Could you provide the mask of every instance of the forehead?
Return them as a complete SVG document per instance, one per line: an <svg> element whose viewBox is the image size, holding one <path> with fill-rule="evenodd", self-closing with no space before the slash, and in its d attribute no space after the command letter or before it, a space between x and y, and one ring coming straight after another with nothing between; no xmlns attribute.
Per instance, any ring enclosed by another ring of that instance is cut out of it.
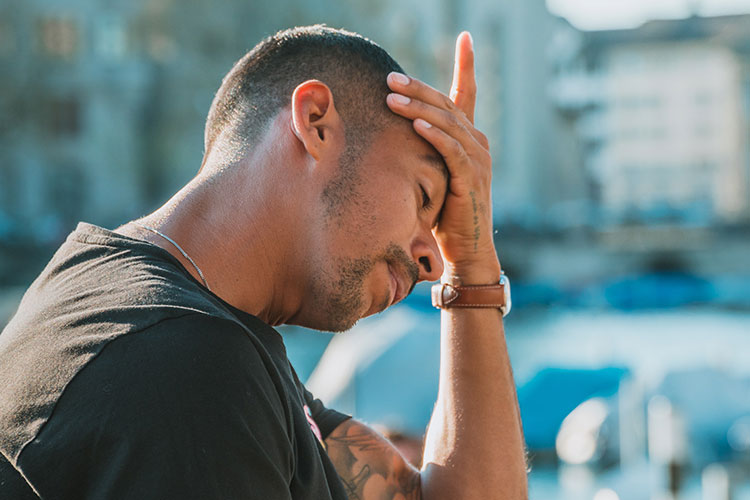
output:
<svg viewBox="0 0 750 500"><path fill-rule="evenodd" d="M447 181L449 177L449 173L443 158L433 146L414 131L410 121L404 120L395 125L386 127L384 131L380 133L372 145L371 152L377 154L381 160L386 160L389 165L394 165L401 169L405 168L415 170L424 167L439 173Z"/></svg>

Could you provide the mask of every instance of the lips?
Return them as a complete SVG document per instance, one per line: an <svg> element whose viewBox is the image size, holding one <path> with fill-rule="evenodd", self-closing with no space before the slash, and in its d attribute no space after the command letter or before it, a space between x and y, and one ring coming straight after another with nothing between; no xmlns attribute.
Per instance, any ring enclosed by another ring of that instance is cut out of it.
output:
<svg viewBox="0 0 750 500"><path fill-rule="evenodd" d="M388 268L391 275L392 285L393 291L391 301L391 305L395 304L402 300L405 296L407 287L403 285L403 281L400 277L397 271L392 264L388 263Z"/></svg>

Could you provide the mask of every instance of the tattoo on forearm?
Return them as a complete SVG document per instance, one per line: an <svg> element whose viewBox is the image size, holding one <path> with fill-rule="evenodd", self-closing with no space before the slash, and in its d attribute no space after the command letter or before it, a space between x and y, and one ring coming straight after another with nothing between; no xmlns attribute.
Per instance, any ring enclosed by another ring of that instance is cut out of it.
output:
<svg viewBox="0 0 750 500"><path fill-rule="evenodd" d="M371 475L371 471L369 465L365 465L355 476L347 479L342 478L345 488L350 499L361 499L360 493L364 490L364 485Z"/></svg>
<svg viewBox="0 0 750 500"><path fill-rule="evenodd" d="M474 231L474 248L475 254L478 250L478 242L480 235L480 227L479 223L478 210L475 193L472 191L470 191L470 196L472 200L473 215Z"/></svg>
<svg viewBox="0 0 750 500"><path fill-rule="evenodd" d="M327 438L329 455L335 466L350 499L366 500L365 493L374 494L378 498L417 500L421 498L420 480L418 471L405 463L404 459L387 440L361 424L354 422L341 433L335 433Z"/></svg>

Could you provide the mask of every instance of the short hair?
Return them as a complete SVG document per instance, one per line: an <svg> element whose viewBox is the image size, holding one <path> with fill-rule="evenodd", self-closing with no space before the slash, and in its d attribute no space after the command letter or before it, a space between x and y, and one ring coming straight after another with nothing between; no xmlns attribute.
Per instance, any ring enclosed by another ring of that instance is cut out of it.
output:
<svg viewBox="0 0 750 500"><path fill-rule="evenodd" d="M290 104L292 94L297 85L309 79L318 79L330 87L336 107L344 122L347 148L361 151L375 133L383 129L389 117L397 117L388 108L385 101L388 90L386 78L391 71L404 72L399 64L378 45L359 34L319 25L283 30L263 40L238 61L225 77L213 100L206 122L205 133L205 152L209 152L220 135L227 132L232 142L241 147L253 146L280 110Z"/></svg>

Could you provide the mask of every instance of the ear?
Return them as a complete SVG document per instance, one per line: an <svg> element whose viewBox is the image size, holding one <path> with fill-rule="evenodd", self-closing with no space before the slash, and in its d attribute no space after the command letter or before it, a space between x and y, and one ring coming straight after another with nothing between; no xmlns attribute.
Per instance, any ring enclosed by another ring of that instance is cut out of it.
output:
<svg viewBox="0 0 750 500"><path fill-rule="evenodd" d="M309 80L297 86L292 94L291 107L292 116L291 127L294 134L303 145L306 150L315 160L319 160L335 143L335 133L342 129L342 121L334 106L333 96L328 86L317 80Z"/></svg>

